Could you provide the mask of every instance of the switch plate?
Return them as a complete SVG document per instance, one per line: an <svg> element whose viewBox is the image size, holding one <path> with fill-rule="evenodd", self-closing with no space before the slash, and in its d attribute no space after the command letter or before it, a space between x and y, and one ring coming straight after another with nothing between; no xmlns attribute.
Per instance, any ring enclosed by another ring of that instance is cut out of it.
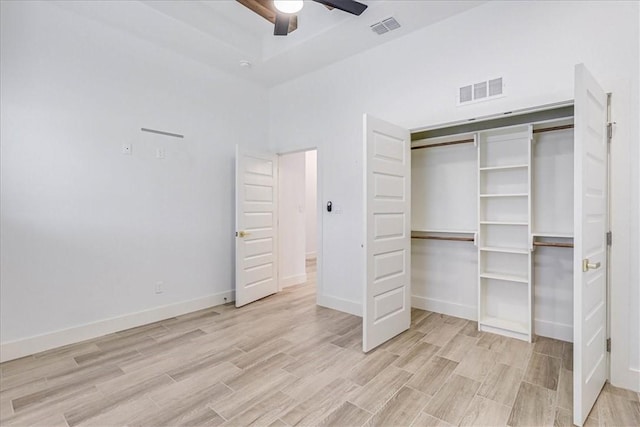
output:
<svg viewBox="0 0 640 427"><path fill-rule="evenodd" d="M160 281L156 283L155 292L156 294L160 294L164 292L164 283Z"/></svg>
<svg viewBox="0 0 640 427"><path fill-rule="evenodd" d="M132 144L130 143L123 143L121 147L121 153L124 155L131 155L132 153Z"/></svg>

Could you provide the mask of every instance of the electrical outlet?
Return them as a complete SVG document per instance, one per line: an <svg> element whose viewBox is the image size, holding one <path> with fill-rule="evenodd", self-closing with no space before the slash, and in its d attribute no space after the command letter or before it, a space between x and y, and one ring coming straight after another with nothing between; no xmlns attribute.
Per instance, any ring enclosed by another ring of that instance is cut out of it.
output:
<svg viewBox="0 0 640 427"><path fill-rule="evenodd" d="M164 283L160 281L158 283L157 281L155 288L155 292L156 294L160 294L164 292Z"/></svg>
<svg viewBox="0 0 640 427"><path fill-rule="evenodd" d="M165 149L163 148L157 148L156 151L156 158L159 159L165 159Z"/></svg>
<svg viewBox="0 0 640 427"><path fill-rule="evenodd" d="M130 143L123 143L121 147L121 153L124 155L131 155L132 153L132 144Z"/></svg>

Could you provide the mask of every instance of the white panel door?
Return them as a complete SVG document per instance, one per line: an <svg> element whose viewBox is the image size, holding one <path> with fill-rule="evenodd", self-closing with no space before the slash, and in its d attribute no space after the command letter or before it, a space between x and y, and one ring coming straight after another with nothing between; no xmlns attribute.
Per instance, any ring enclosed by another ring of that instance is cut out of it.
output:
<svg viewBox="0 0 640 427"><path fill-rule="evenodd" d="M608 377L606 344L607 332L607 255L606 234L608 227L608 194L607 105L607 95L584 66L580 64L575 67L575 121L574 262L574 424L582 426Z"/></svg>
<svg viewBox="0 0 640 427"><path fill-rule="evenodd" d="M364 246L366 257L365 297L363 315L363 351L367 352L404 331L410 327L411 299L410 277L411 243L410 239L411 173L410 136L408 130L390 124L365 114L364 121L364 137L365 239Z"/></svg>
<svg viewBox="0 0 640 427"><path fill-rule="evenodd" d="M236 146L236 263L235 304L239 307L277 292L277 171L277 158L276 154L248 152Z"/></svg>

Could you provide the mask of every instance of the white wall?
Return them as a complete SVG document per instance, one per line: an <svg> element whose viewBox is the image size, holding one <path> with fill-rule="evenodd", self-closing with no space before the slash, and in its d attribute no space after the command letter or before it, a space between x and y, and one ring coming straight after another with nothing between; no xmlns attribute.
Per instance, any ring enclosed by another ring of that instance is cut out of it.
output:
<svg viewBox="0 0 640 427"><path fill-rule="evenodd" d="M306 239L305 188L306 184L305 171L306 156L304 152L298 152L279 156L279 269L279 283L283 287L304 283L306 279L306 266L305 257Z"/></svg>
<svg viewBox="0 0 640 427"><path fill-rule="evenodd" d="M317 244L317 153L315 150L305 151L305 192L306 238L306 258L313 258L316 256Z"/></svg>
<svg viewBox="0 0 640 427"><path fill-rule="evenodd" d="M2 338L2 359L61 344L183 311L222 302L222 297L232 298L234 232L234 147L237 142L249 147L263 145L267 138L267 92L263 88L205 67L121 32L63 10L48 2L2 2L1 41L2 133L0 334ZM185 134L185 139L174 139L140 132L141 126ZM132 156L120 154L122 143L133 144ZM155 159L156 148L166 150L166 159ZM154 292L157 281L165 282L162 295Z"/></svg>
<svg viewBox="0 0 640 427"><path fill-rule="evenodd" d="M629 230L637 230L640 214L636 200L639 184L636 172L630 173L632 154L636 149L640 115L638 93L638 2L491 2L470 11L277 87L270 91L270 140L281 152L317 145L323 203L330 199L343 207L343 215L323 214L322 266L323 284L318 299L327 305L349 307L350 312L361 313L363 267L362 238L362 114L366 112L409 128L420 127L573 99L573 65L584 62L607 90L614 93L612 110L617 123L612 152L612 228L617 240L612 249L612 271L613 383L640 390L640 373L631 369L639 363L640 327L631 324L640 303L638 296L637 264L639 258L637 232L630 238ZM497 100L456 108L455 95L458 86L502 75L507 85L507 96Z"/></svg>

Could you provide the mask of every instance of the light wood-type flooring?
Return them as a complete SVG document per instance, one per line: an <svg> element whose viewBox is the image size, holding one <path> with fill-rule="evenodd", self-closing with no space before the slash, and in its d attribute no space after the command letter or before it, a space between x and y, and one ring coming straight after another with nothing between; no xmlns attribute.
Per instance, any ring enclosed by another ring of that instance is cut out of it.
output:
<svg viewBox="0 0 640 427"><path fill-rule="evenodd" d="M414 426L478 425L489 426L571 425L572 402L572 344L539 337L534 344L478 332L475 322L414 309L411 329L366 355L361 352L361 318L316 306L313 278L308 284L291 288L237 310L233 305L220 306L13 361L0 365L0 425L80 426L89 425L170 426L243 425ZM640 403L638 394L606 385L588 420L588 425L640 426Z"/></svg>

